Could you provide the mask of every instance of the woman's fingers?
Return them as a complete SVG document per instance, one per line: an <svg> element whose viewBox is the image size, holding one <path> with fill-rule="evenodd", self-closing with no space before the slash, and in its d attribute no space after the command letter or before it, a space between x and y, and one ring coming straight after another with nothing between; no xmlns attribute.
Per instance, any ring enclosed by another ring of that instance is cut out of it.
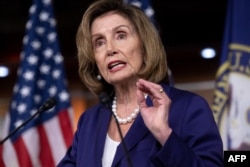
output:
<svg viewBox="0 0 250 167"><path fill-rule="evenodd" d="M137 83L138 90L139 90L145 94L146 94L150 96L150 98L155 99L162 99L166 98L166 95L162 87L160 86L162 85L157 84L141 79L139 79Z"/></svg>

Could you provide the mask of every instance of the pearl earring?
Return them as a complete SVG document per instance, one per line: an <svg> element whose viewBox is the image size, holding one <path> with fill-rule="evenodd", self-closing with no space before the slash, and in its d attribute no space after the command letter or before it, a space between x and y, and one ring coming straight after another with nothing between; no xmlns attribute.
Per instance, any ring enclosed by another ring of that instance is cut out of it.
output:
<svg viewBox="0 0 250 167"><path fill-rule="evenodd" d="M102 79L101 75L97 75L97 80L101 80Z"/></svg>

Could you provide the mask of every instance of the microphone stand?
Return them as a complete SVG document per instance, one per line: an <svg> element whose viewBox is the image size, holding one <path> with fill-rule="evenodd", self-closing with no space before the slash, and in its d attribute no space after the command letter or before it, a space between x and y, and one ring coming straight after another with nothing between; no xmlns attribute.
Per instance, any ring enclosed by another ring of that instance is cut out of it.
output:
<svg viewBox="0 0 250 167"><path fill-rule="evenodd" d="M8 139L16 133L19 129L23 127L37 115L42 112L51 108L55 105L55 100L52 98L49 99L39 108L37 112L30 117L15 129L4 138L4 139L0 141L0 145L1 145Z"/></svg>
<svg viewBox="0 0 250 167"><path fill-rule="evenodd" d="M114 118L118 129L119 135L120 136L122 145L125 152L125 154L127 158L127 162L129 167L133 167L132 162L132 161L128 152L128 150L124 139L122 135L121 129L119 123L117 119L112 111L112 108L110 104L110 99L108 95L106 93L102 92L99 96L99 99L101 102L102 103L109 109L112 114Z"/></svg>

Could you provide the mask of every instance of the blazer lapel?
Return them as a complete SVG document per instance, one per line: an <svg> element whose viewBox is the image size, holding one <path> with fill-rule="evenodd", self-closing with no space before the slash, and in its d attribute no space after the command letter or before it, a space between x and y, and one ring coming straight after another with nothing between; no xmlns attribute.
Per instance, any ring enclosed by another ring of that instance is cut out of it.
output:
<svg viewBox="0 0 250 167"><path fill-rule="evenodd" d="M143 120L140 114L139 114L132 126L128 132L124 139L127 149L128 152L134 148L148 133L150 133L146 126L145 125ZM113 161L112 166L116 166L123 157L126 156L125 150L124 149L122 143L120 143L118 147ZM161 85L166 93L169 94L169 88L167 85L163 84L161 84ZM146 102L148 106L152 106L153 105L151 99L148 97L147 96Z"/></svg>
<svg viewBox="0 0 250 167"><path fill-rule="evenodd" d="M101 163L96 165L99 166L101 166L102 159L104 148L105 141L107 133L108 127L111 117L111 113L104 105L100 110L100 117L102 121L98 121L97 124L98 128L98 132L96 133L97 137L95 139L97 140L95 141L96 147L96 162L100 162Z"/></svg>
<svg viewBox="0 0 250 167"><path fill-rule="evenodd" d="M142 119L141 115L139 114L132 126L127 134L124 139L127 149L128 152L136 145L141 141L143 137L149 133L149 131L145 126ZM116 166L116 165L126 154L122 144L121 142L118 147L113 161L112 166Z"/></svg>

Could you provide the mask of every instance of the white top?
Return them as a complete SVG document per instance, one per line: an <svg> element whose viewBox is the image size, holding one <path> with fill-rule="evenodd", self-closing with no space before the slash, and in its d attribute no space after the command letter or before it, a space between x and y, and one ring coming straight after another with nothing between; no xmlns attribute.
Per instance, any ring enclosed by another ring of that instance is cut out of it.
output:
<svg viewBox="0 0 250 167"><path fill-rule="evenodd" d="M114 154L115 156L117 146L121 143L116 141L115 141L110 138L108 134L107 133L105 143L103 156L102 159L102 167L111 167L114 157Z"/></svg>

